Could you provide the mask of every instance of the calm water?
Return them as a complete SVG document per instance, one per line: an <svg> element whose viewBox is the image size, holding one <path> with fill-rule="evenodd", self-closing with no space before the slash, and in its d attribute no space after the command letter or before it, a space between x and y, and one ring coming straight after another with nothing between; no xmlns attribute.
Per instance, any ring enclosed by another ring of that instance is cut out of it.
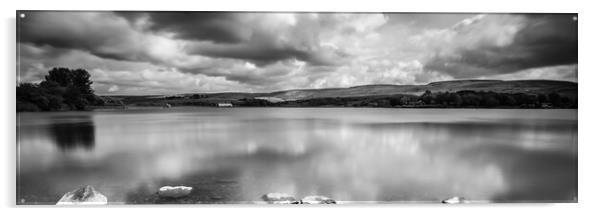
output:
<svg viewBox="0 0 602 216"><path fill-rule="evenodd" d="M234 203L260 200L261 195L270 192L284 192L300 197L307 195L326 195L341 201L436 202L451 196L462 196L472 200L504 202L575 202L577 194L577 110L405 109L336 108L176 108L168 109L18 114L18 203L33 204L53 204L66 192L83 185L91 185L108 197L110 203L156 203L156 189L164 185L190 185L195 188L191 198L203 202Z"/></svg>

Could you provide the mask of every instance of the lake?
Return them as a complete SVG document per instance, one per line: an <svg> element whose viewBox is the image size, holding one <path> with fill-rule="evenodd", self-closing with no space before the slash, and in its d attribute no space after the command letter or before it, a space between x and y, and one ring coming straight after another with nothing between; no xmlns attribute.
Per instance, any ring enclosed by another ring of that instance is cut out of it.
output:
<svg viewBox="0 0 602 216"><path fill-rule="evenodd" d="M462 196L470 200L488 202L577 202L577 110L515 109L402 109L358 108L224 108L178 107L170 109L109 110L84 112L18 113L18 149L17 204L54 204L65 193L84 185L91 185L108 198L111 204L136 203L252 203L261 200L261 195L271 192L289 193L299 198L308 195L325 195L339 201L363 203L374 202L439 202L447 197ZM165 200L156 195L157 188L165 185L186 185L195 187L190 196L179 200Z"/></svg>

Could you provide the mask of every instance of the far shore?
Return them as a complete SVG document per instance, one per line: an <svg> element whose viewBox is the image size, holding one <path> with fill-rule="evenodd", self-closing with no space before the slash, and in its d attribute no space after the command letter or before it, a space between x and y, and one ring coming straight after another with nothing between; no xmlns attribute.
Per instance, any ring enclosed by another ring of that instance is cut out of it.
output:
<svg viewBox="0 0 602 216"><path fill-rule="evenodd" d="M227 107L209 106L205 106L183 105L173 106L169 108L165 108L161 106L141 106L133 105L131 106L96 106L90 107L90 111L113 110L134 110L157 109L167 109L190 108L212 108L229 109L252 108L370 108L393 109L521 109L530 110L553 109L578 109L576 108L560 108L550 107L546 108L540 107L527 107L511 106L489 107L455 107L433 106L407 106L385 107L355 106L357 107L343 106L237 106Z"/></svg>

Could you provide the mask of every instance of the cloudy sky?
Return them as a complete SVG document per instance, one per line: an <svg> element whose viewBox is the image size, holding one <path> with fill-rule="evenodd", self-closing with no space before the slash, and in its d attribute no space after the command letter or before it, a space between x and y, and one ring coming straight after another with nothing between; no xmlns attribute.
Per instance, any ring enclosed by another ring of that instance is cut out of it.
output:
<svg viewBox="0 0 602 216"><path fill-rule="evenodd" d="M462 79L543 79L577 81L577 17L573 14L497 14L309 13L226 13L174 12L25 12L18 19L19 82L39 82L51 67L83 68L91 73L95 92L103 95L136 94L171 94L180 93L238 91L263 92L287 89L341 87L371 84L423 84L435 81Z"/></svg>

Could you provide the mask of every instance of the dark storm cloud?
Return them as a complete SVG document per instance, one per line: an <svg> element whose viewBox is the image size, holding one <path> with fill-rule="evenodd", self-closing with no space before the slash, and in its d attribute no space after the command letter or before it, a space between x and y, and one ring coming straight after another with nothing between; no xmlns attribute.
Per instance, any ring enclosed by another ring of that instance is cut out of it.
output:
<svg viewBox="0 0 602 216"><path fill-rule="evenodd" d="M264 39L258 39L252 43L225 45L220 45L210 44L197 46L192 53L213 57L239 59L248 60L259 66L263 66L287 59L296 59L302 61L308 62L313 65L320 66L337 64L337 61L348 56L345 52L338 50L330 50L326 49L318 50L314 50L310 47L296 47L290 44L278 44L270 42L260 42L270 38L266 38Z"/></svg>
<svg viewBox="0 0 602 216"><path fill-rule="evenodd" d="M308 62L314 65L329 65L336 64L337 60L348 55L342 51L325 50L318 46L313 39L319 30L310 25L298 26L290 26L273 29L264 26L266 21L274 21L258 18L266 14L251 13L213 12L155 12L151 13L129 12L120 12L116 14L126 18L132 22L142 19L148 19L148 30L153 32L173 34L175 38L204 43L187 49L191 54L222 58L238 59L251 61L257 65L262 66L289 59L296 59ZM304 20L299 15L295 19ZM290 32L298 33L290 36ZM286 38L285 42L281 38Z"/></svg>
<svg viewBox="0 0 602 216"><path fill-rule="evenodd" d="M340 13L156 12L79 12L23 11L27 17L18 19L18 35L20 80L30 82L40 81L51 67L84 68L91 72L99 92L118 94L172 93L201 91L268 91L292 88L322 88L374 84L412 84L454 79L492 77L503 74L500 79L544 78L575 80L576 72L566 73L562 71L576 70L577 54L576 24L571 15L473 14L414 14Z"/></svg>
<svg viewBox="0 0 602 216"><path fill-rule="evenodd" d="M457 50L457 56L444 56L436 55L425 64L425 70L431 70L445 72L456 78L467 78L481 75L510 73L521 70L533 68L577 63L577 22L573 20L574 14L564 14L562 15L529 15L525 16L526 22L522 28L515 35L512 43L504 46L498 46L491 44L479 44L473 47L464 47Z"/></svg>
<svg viewBox="0 0 602 216"><path fill-rule="evenodd" d="M209 12L155 12L146 14L150 21L150 29L154 31L161 31L175 33L176 37L189 40L203 40L212 41L218 43L237 43L245 41L251 36L252 32L251 26L244 25L239 13ZM129 15L132 16L131 12Z"/></svg>
<svg viewBox="0 0 602 216"><path fill-rule="evenodd" d="M422 14L418 13L384 13L389 19L389 23L392 25L402 24L407 26L410 25L417 28L421 29L434 28L443 28L451 26L455 24L460 20L466 19L475 16L475 14L469 13L447 14L443 16L437 14L431 13L426 13Z"/></svg>
<svg viewBox="0 0 602 216"><path fill-rule="evenodd" d="M86 51L100 57L118 60L139 60L145 58L142 48L135 33L124 19L114 16L109 12L94 13L66 12L29 12L25 11L26 17L19 20L19 26L18 31L20 43L30 43L39 46L50 46L55 48L72 49L76 49Z"/></svg>

